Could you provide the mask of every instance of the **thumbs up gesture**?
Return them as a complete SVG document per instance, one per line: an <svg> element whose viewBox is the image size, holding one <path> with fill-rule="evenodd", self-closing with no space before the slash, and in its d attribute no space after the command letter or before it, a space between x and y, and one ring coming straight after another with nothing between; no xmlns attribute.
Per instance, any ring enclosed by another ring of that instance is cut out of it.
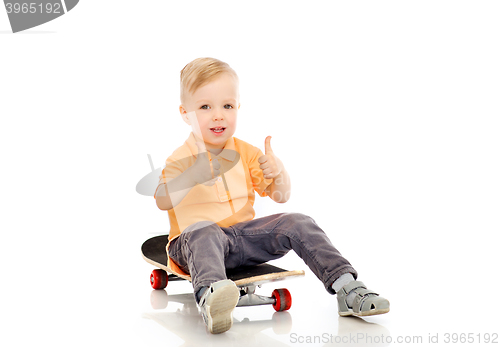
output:
<svg viewBox="0 0 500 347"><path fill-rule="evenodd" d="M276 157L271 147L271 136L267 136L265 140L265 154L261 156L258 160L260 164L260 168L263 172L264 178L268 179L272 179L278 176L283 170L283 165L280 159Z"/></svg>

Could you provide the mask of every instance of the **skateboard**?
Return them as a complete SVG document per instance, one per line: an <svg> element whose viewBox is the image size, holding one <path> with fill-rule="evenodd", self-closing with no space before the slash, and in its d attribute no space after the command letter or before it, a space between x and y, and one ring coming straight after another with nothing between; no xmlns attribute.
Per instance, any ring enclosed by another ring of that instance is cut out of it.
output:
<svg viewBox="0 0 500 347"><path fill-rule="evenodd" d="M240 291L240 297L237 307L244 306L250 306L271 304L276 311L286 311L291 307L292 301L290 293L286 288L275 289L272 293L271 297L262 296L255 293L256 288L266 283L304 276L304 270L289 271L266 263L259 265L228 270L226 270L226 277L234 282ZM153 289L164 289L170 281L186 280L191 281L190 275L185 273L171 262L168 262L166 251L166 246L168 242L168 235L161 235L149 239L144 242L141 248L142 254L145 261L159 268L154 270L150 276L150 283Z"/></svg>

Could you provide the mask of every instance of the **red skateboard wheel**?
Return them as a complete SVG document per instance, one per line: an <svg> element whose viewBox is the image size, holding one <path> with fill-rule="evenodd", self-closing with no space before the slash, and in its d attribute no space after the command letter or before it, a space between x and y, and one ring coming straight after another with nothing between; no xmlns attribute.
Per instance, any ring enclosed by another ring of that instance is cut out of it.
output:
<svg viewBox="0 0 500 347"><path fill-rule="evenodd" d="M155 269L151 274L150 278L150 282L153 289L163 289L167 286L168 282L168 277L167 272L161 269Z"/></svg>
<svg viewBox="0 0 500 347"><path fill-rule="evenodd" d="M273 307L277 312L289 310L292 304L292 300L290 292L286 289L284 288L280 288L282 289L276 289L272 292L272 296L275 300L275 304L274 302Z"/></svg>

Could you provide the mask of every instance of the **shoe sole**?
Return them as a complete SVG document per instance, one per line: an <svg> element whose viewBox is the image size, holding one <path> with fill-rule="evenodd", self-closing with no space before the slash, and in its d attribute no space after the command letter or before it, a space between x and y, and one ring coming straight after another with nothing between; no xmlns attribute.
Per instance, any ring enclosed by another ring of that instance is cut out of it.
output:
<svg viewBox="0 0 500 347"><path fill-rule="evenodd" d="M342 316L367 316L383 314L388 313L390 310L390 308L379 308L381 309L377 309L363 312L356 313L351 310L350 310L346 312L339 312L339 315Z"/></svg>
<svg viewBox="0 0 500 347"><path fill-rule="evenodd" d="M210 332L214 334L222 333L230 329L233 322L232 313L238 302L239 298L239 290L234 284L221 287L212 293L207 302L207 317L208 319L207 326Z"/></svg>

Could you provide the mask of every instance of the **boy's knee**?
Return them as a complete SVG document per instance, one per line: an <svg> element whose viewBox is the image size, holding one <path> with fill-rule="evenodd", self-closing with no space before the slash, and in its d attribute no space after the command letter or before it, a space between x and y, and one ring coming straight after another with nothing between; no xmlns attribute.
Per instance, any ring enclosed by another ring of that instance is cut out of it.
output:
<svg viewBox="0 0 500 347"><path fill-rule="evenodd" d="M190 237L188 238L190 239L199 237L208 238L212 236L219 237L222 233L220 227L215 223L211 221L201 221L195 223L191 225L183 231L183 234Z"/></svg>
<svg viewBox="0 0 500 347"><path fill-rule="evenodd" d="M315 223L313 219L311 217L301 213L287 213L285 216L289 222L294 224L298 223L302 224Z"/></svg>
<svg viewBox="0 0 500 347"><path fill-rule="evenodd" d="M301 239L309 237L311 232L316 231L322 231L317 226L315 222L311 217L301 213L288 213L283 217L285 218L283 227L289 235L295 235L295 237Z"/></svg>

